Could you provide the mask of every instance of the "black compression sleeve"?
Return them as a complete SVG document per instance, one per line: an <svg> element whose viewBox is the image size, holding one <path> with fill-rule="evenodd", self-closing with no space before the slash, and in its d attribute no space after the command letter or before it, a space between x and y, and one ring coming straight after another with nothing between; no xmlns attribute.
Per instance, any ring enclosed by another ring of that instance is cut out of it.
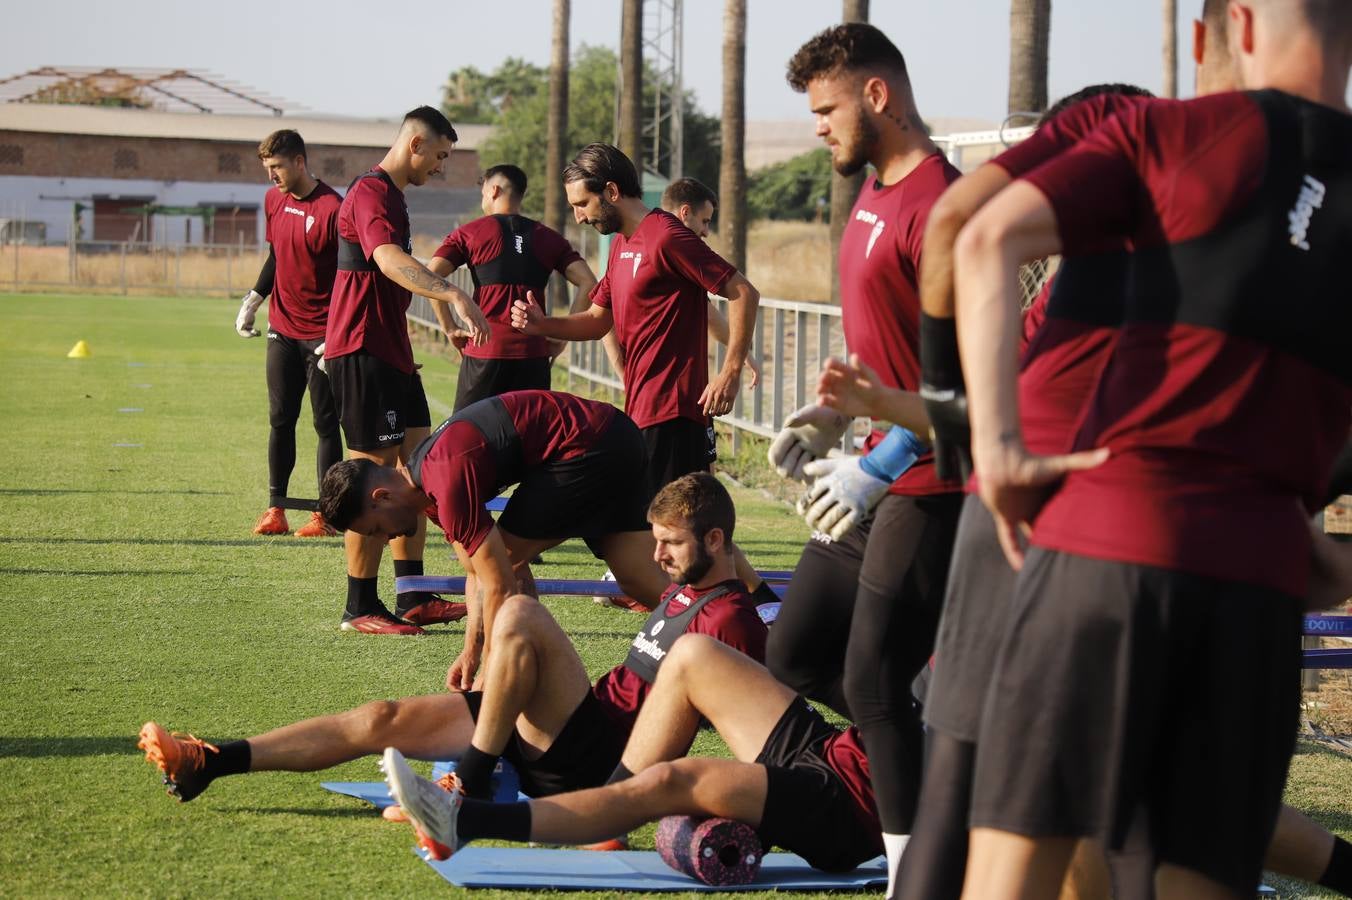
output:
<svg viewBox="0 0 1352 900"><path fill-rule="evenodd" d="M261 296L266 297L271 294L274 285L275 267L275 251L270 244L268 257L263 265L253 290Z"/></svg>

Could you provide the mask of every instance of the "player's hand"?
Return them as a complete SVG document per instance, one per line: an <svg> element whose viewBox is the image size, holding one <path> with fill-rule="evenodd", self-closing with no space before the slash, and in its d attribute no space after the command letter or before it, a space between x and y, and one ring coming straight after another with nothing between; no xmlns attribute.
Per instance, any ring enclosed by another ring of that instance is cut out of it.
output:
<svg viewBox="0 0 1352 900"><path fill-rule="evenodd" d="M815 480L809 489L805 501L805 520L813 530L827 534L835 541L840 540L869 514L886 493L891 484L864 471L860 466L860 456L849 456L811 461L804 466L804 473Z"/></svg>
<svg viewBox="0 0 1352 900"><path fill-rule="evenodd" d="M446 686L448 690L458 692L472 691L481 661L482 647L478 642L467 639L463 649L449 669L446 679Z"/></svg>
<svg viewBox="0 0 1352 900"><path fill-rule="evenodd" d="M875 371L861 361L857 354L851 354L848 362L833 358L828 359L819 377L818 398L820 403L838 410L850 416L866 416L886 418L882 410L886 388Z"/></svg>
<svg viewBox="0 0 1352 900"><path fill-rule="evenodd" d="M1054 456L1037 456L1028 452L1020 440L1007 440L989 448L973 448L981 499L993 514L1001 547L1014 570L1021 569L1024 559L1024 544L1032 522L1059 481L1068 473L1097 467L1108 458L1109 452L1106 448Z"/></svg>
<svg viewBox="0 0 1352 900"><path fill-rule="evenodd" d="M803 481L809 481L803 469L808 462L825 457L832 448L838 447L851 422L849 416L825 406L811 404L801 408L790 415L770 445L768 453L769 461L782 477Z"/></svg>
<svg viewBox="0 0 1352 900"><path fill-rule="evenodd" d="M235 322L235 329L240 336L247 338L259 336L259 332L254 327L256 313L266 298L251 289L242 300L240 309Z"/></svg>
<svg viewBox="0 0 1352 900"><path fill-rule="evenodd" d="M466 323L463 330L469 334L469 341L477 345L485 344L488 340L491 332L490 324L477 304L461 295L457 297L451 302L461 322Z"/></svg>
<svg viewBox="0 0 1352 900"><path fill-rule="evenodd" d="M730 371L725 367L706 386L699 399L700 405L705 415L718 416L730 413L740 390L741 373L740 366Z"/></svg>
<svg viewBox="0 0 1352 900"><path fill-rule="evenodd" d="M537 301L532 291L528 291L526 301L516 300L511 311L511 326L525 334L534 336L543 334L543 324L546 317L543 310Z"/></svg>
<svg viewBox="0 0 1352 900"><path fill-rule="evenodd" d="M322 341L313 352L317 359L316 365L319 370L327 375L326 365L324 355L326 343Z"/></svg>
<svg viewBox="0 0 1352 900"><path fill-rule="evenodd" d="M753 388L759 384L762 376L762 370L760 364L759 365L749 353L745 359L744 367L749 370L750 374L749 386Z"/></svg>

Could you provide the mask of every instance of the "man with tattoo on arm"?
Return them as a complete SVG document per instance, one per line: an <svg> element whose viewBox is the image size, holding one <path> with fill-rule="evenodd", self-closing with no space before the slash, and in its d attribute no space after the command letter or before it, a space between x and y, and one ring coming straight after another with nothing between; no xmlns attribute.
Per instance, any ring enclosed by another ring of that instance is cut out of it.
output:
<svg viewBox="0 0 1352 900"><path fill-rule="evenodd" d="M379 165L353 181L339 211L338 265L326 335L325 358L350 458L367 458L382 466L394 466L430 432L430 415L408 338L406 314L412 291L452 305L475 344L483 344L489 337L488 321L468 296L410 256L410 228L403 190L409 185L421 185L440 172L457 139L452 125L439 111L423 105L405 115L396 140ZM453 621L464 616L465 607L422 592L399 594L393 616L378 598L376 582L385 539L348 532L345 537L348 592L342 628L367 634L418 634L422 625ZM414 533L390 539L396 577L421 574L426 522L420 515Z"/></svg>

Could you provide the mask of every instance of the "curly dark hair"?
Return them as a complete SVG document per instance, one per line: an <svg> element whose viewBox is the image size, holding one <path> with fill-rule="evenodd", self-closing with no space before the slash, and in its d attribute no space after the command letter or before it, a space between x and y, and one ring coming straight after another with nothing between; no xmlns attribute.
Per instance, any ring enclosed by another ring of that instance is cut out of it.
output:
<svg viewBox="0 0 1352 900"><path fill-rule="evenodd" d="M319 512L330 525L339 531L347 531L354 520L362 514L370 480L380 466L370 459L354 458L336 463L327 470L321 485L319 503Z"/></svg>
<svg viewBox="0 0 1352 900"><path fill-rule="evenodd" d="M819 77L834 75L842 71L873 72L886 71L906 79L907 73L904 57L899 50L881 30L866 23L852 22L837 25L820 32L799 48L789 62L785 79L796 92L805 92L809 83Z"/></svg>

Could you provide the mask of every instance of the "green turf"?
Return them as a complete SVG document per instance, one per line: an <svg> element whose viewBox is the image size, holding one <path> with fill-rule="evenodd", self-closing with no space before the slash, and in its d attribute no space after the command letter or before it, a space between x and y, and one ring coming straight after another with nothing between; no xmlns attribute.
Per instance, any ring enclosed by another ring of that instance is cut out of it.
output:
<svg viewBox="0 0 1352 900"><path fill-rule="evenodd" d="M0 489L0 593L9 616L0 638L0 787L0 895L404 895L449 887L411 854L408 829L384 823L359 803L320 791L318 774L264 774L222 780L190 805L171 801L133 743L146 718L214 740L246 736L299 718L384 698L441 689L446 667L461 645L460 626L435 628L426 638L373 638L337 630L345 587L340 541L253 537L248 532L266 502L264 342L234 336L235 302L221 300L0 295L0 414L12 453ZM595 676L618 661L641 619L577 599L548 601ZM790 568L803 543L805 528L782 507L739 489L739 542L763 568ZM1300 806L1348 835L1346 804L1352 761L1325 753L1306 753L1297 759L1292 791ZM437 354L422 353L434 417L446 414L454 392L454 365ZM600 567L578 543L547 553L546 577L597 577ZM313 496L313 437L304 412L292 494ZM375 760L362 760L325 773L336 780L375 780ZM434 538L428 556L430 572L454 572L450 550ZM70 361L65 354L79 338L89 341L92 358ZM381 583L390 591L388 561Z"/></svg>

